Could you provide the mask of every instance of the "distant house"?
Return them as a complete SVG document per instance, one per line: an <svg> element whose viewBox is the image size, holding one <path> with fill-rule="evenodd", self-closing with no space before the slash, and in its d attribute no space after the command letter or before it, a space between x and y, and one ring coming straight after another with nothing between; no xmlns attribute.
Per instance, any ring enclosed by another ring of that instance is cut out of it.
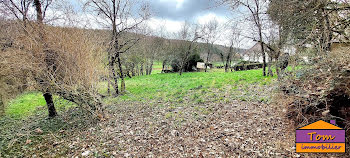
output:
<svg viewBox="0 0 350 158"><path fill-rule="evenodd" d="M203 62L197 62L196 68L199 69L205 69L205 63Z"/></svg>
<svg viewBox="0 0 350 158"><path fill-rule="evenodd" d="M261 52L262 52L261 50L261 46L259 42L257 42L254 46L242 53L243 59L243 60L247 61L258 62L262 62L263 60ZM265 51L266 51L266 49L268 48L264 47ZM267 57L267 54L266 55Z"/></svg>
<svg viewBox="0 0 350 158"><path fill-rule="evenodd" d="M211 63L197 62L197 63L196 67L198 71L204 70L206 67L207 65L207 69L209 69L213 68L213 64Z"/></svg>
<svg viewBox="0 0 350 158"><path fill-rule="evenodd" d="M263 60L261 52L261 46L259 42L257 42L254 46L247 50L242 54L243 58L245 61L258 62L263 62ZM296 48L294 46L288 45L290 46L284 46L282 50L280 50L284 53L289 53L287 54L292 55L296 53ZM264 45L264 49L266 57L266 61L269 61L268 55L270 50Z"/></svg>

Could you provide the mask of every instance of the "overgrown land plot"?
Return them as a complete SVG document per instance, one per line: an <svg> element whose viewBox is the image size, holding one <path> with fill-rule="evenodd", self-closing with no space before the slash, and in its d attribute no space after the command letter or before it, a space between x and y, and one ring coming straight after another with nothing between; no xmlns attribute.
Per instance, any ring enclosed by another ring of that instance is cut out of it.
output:
<svg viewBox="0 0 350 158"><path fill-rule="evenodd" d="M128 86L126 94L119 99L108 97L103 100L106 104L106 120L99 122L94 122L87 118L81 120L85 115L74 108L59 110L59 117L48 120L41 115L46 111L40 107L44 105L42 96L34 92L24 94L11 102L6 113L10 116L1 119L3 124L1 132L1 150L3 155L21 155L62 156L66 155L77 156L88 153L95 156L185 156L220 156L231 155L264 156L291 156L293 151L292 146L289 141L281 141L291 139L286 130L288 125L280 116L282 110L271 103L271 95L265 92L274 92L276 79L271 77L261 77L261 70L244 71L228 73L220 72L210 72L184 73L181 77L177 74L158 74L136 77L125 80ZM107 88L105 83L101 83L100 92L105 93ZM23 107L34 110L22 111Z"/></svg>
<svg viewBox="0 0 350 158"><path fill-rule="evenodd" d="M189 157L350 157L350 0L155 0L0 0L0 157ZM321 129L327 134L313 133ZM310 146L305 141L313 141Z"/></svg>

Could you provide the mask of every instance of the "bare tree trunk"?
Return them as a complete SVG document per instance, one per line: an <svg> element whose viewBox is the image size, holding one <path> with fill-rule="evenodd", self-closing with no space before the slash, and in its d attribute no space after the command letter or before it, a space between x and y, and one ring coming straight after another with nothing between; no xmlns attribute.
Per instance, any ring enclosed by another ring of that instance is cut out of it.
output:
<svg viewBox="0 0 350 158"><path fill-rule="evenodd" d="M57 114L54 104L53 100L52 95L48 90L46 94L45 92L43 95L45 100L48 107L49 117L55 117Z"/></svg>
<svg viewBox="0 0 350 158"><path fill-rule="evenodd" d="M225 72L228 72L229 66L230 64L231 66L230 61L230 55L228 55L226 61L225 68Z"/></svg>
<svg viewBox="0 0 350 158"><path fill-rule="evenodd" d="M43 81L41 85L42 85L45 90L44 89L43 95L45 99L48 109L49 117L51 118L57 116L57 114L52 97L52 95L49 89L48 90L48 86L42 84L46 84L47 81ZM44 35L42 31L43 31L43 19L40 0L34 0L34 3L37 16L37 22L39 26L39 30L40 42L44 47L44 49L47 47L45 43L44 42ZM53 68L55 64L50 54L50 51L44 51L47 70L49 73L51 65Z"/></svg>
<svg viewBox="0 0 350 158"><path fill-rule="evenodd" d="M5 111L5 107L4 104L1 93L0 95L0 116L4 115Z"/></svg>
<svg viewBox="0 0 350 158"><path fill-rule="evenodd" d="M135 65L136 64L132 63L131 72L132 70L132 76L135 76Z"/></svg>
<svg viewBox="0 0 350 158"><path fill-rule="evenodd" d="M229 52L226 59L225 72L228 72L229 67L231 64L231 56L233 49L233 43L232 43L229 49Z"/></svg>
<svg viewBox="0 0 350 158"><path fill-rule="evenodd" d="M162 65L162 74L164 72L167 60L163 60Z"/></svg>
<svg viewBox="0 0 350 158"><path fill-rule="evenodd" d="M115 60L113 56L112 55L111 60L109 64L109 69L111 73L111 77L113 80L114 81L113 86L115 91L115 95L119 95L118 80L117 74L115 70L115 64L114 66L115 61L114 63Z"/></svg>
<svg viewBox="0 0 350 158"><path fill-rule="evenodd" d="M34 3L37 15L37 22L39 22L39 24L42 24L43 20L41 7L41 3L40 0L34 0Z"/></svg>
<svg viewBox="0 0 350 158"><path fill-rule="evenodd" d="M152 73L153 65L153 59L151 59L151 61L149 69L149 75L153 74Z"/></svg>
<svg viewBox="0 0 350 158"><path fill-rule="evenodd" d="M210 49L209 43L207 43L207 49L208 49L207 53L207 57L205 65L205 72L207 72L207 64L209 63Z"/></svg>
<svg viewBox="0 0 350 158"><path fill-rule="evenodd" d="M145 66L146 75L150 75L150 66L151 68L150 62L147 62L146 67Z"/></svg>
<svg viewBox="0 0 350 158"><path fill-rule="evenodd" d="M182 60L181 64L180 62L181 65L180 66L179 75L181 76L184 71L184 70L186 63L187 57L189 53L189 52L190 51L186 52L185 56Z"/></svg>
<svg viewBox="0 0 350 158"><path fill-rule="evenodd" d="M136 64L135 67L135 75L139 76L140 75L139 68L139 64Z"/></svg>
<svg viewBox="0 0 350 158"><path fill-rule="evenodd" d="M145 65L145 75L148 75L148 62L146 60Z"/></svg>
<svg viewBox="0 0 350 158"><path fill-rule="evenodd" d="M328 29L324 29L327 31L325 33L327 37L326 43L327 41L325 50L327 51L331 51L331 42L332 38L333 34L332 36L332 31L330 25L329 15L326 13L325 14L325 27Z"/></svg>
<svg viewBox="0 0 350 158"><path fill-rule="evenodd" d="M181 76L183 72L183 64L181 64L182 66L181 65L179 72L180 70L179 75Z"/></svg>
<svg viewBox="0 0 350 158"><path fill-rule="evenodd" d="M189 53L189 52L188 50L185 54L185 58L184 56L180 64L179 75L181 76L184 71L184 68L186 64L187 57Z"/></svg>
<svg viewBox="0 0 350 158"><path fill-rule="evenodd" d="M130 74L131 70L132 66L131 68L131 63L127 63L126 65L125 63L126 69L126 75L130 78L132 78L132 75Z"/></svg>
<svg viewBox="0 0 350 158"><path fill-rule="evenodd" d="M125 91L125 84L124 75L123 71L120 57L120 53L118 51L117 56L117 60L120 73L121 83L121 92L124 93Z"/></svg>
<svg viewBox="0 0 350 158"><path fill-rule="evenodd" d="M262 38L262 33L261 26L259 26L259 35L261 48L263 60L263 76L266 76L266 57L263 44L262 40L263 36Z"/></svg>
<svg viewBox="0 0 350 158"><path fill-rule="evenodd" d="M271 77L273 76L273 72L271 67L272 63L272 57L269 57L268 71L268 76L272 76Z"/></svg>
<svg viewBox="0 0 350 158"><path fill-rule="evenodd" d="M118 78L117 74L118 74L115 69L115 64L116 60L119 60L119 51L118 53L119 47L119 43L118 38L116 17L115 13L117 9L116 8L116 1L112 1L113 5L113 18L111 19L112 25L112 38L113 44L110 50L111 52L107 55L109 55L111 59L109 64L110 68L110 71L112 75L112 79L114 80L114 84L113 86L115 90L116 96L119 95ZM119 64L119 61L118 62Z"/></svg>
<svg viewBox="0 0 350 158"><path fill-rule="evenodd" d="M143 68L143 64L145 63L141 62L140 69L140 75L144 75Z"/></svg>

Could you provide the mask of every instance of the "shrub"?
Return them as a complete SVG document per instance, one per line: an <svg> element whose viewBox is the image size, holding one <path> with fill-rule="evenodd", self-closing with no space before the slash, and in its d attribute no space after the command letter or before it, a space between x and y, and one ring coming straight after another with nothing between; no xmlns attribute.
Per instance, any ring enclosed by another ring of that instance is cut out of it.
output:
<svg viewBox="0 0 350 158"><path fill-rule="evenodd" d="M9 22L5 29L9 32L1 32L0 37L12 42L10 47L4 47L0 48L0 97L14 96L26 90L37 90L43 92L47 89L52 93L60 96L70 101L74 102L88 110L93 111L100 107L101 102L96 94L97 81L100 72L99 59L102 48L89 38L86 30L71 28L64 28L44 26L40 30L42 34L38 33L39 28L34 24L24 32L18 24ZM44 45L37 40L42 38L45 39ZM11 95L1 94L1 92L5 92Z"/></svg>
<svg viewBox="0 0 350 158"><path fill-rule="evenodd" d="M203 62L203 60L201 59L199 54L197 53L192 53L194 54L190 55L186 62L184 69L184 72L189 72L196 71L196 68L197 62ZM180 70L180 65L181 65L179 61L180 60L175 59L171 61L173 62L171 64L172 68L172 71L175 72L179 72Z"/></svg>
<svg viewBox="0 0 350 158"><path fill-rule="evenodd" d="M294 73L288 73L281 81L281 89L283 92L282 97L277 101L280 103L284 103L287 107L288 112L287 114L288 118L295 122L295 126L302 126L317 120L322 119L328 120L331 119L336 119L339 126L349 127L350 123L350 64L350 55L348 52L350 51L350 47L343 47L342 49L314 58L313 62L314 64L297 71Z"/></svg>

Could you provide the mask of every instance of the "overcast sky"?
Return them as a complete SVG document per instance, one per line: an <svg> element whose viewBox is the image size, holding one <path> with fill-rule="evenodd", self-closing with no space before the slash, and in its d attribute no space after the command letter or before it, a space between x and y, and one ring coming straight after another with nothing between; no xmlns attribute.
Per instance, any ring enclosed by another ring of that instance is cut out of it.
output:
<svg viewBox="0 0 350 158"><path fill-rule="evenodd" d="M179 31L182 25L186 20L193 23L204 24L208 22L213 19L216 19L221 27L225 25L229 25L229 21L230 21L240 15L235 14L226 6L218 5L215 0L148 0L153 11L153 17L149 22L150 27L155 30L159 30L159 27L165 27L166 31L170 33ZM227 29L220 28L219 34L221 34L217 41L215 42L216 44L227 45L229 44L228 38L227 36L229 33ZM244 48L248 48L254 44L253 42L245 40L240 47Z"/></svg>
<svg viewBox="0 0 350 158"><path fill-rule="evenodd" d="M229 12L228 8L226 8L222 6L218 6L215 2L214 0L149 0L150 5L153 9L155 13L155 16L159 18L164 18L172 20L195 20L198 16L202 16L206 14L213 13L218 16L228 16L230 12Z"/></svg>

